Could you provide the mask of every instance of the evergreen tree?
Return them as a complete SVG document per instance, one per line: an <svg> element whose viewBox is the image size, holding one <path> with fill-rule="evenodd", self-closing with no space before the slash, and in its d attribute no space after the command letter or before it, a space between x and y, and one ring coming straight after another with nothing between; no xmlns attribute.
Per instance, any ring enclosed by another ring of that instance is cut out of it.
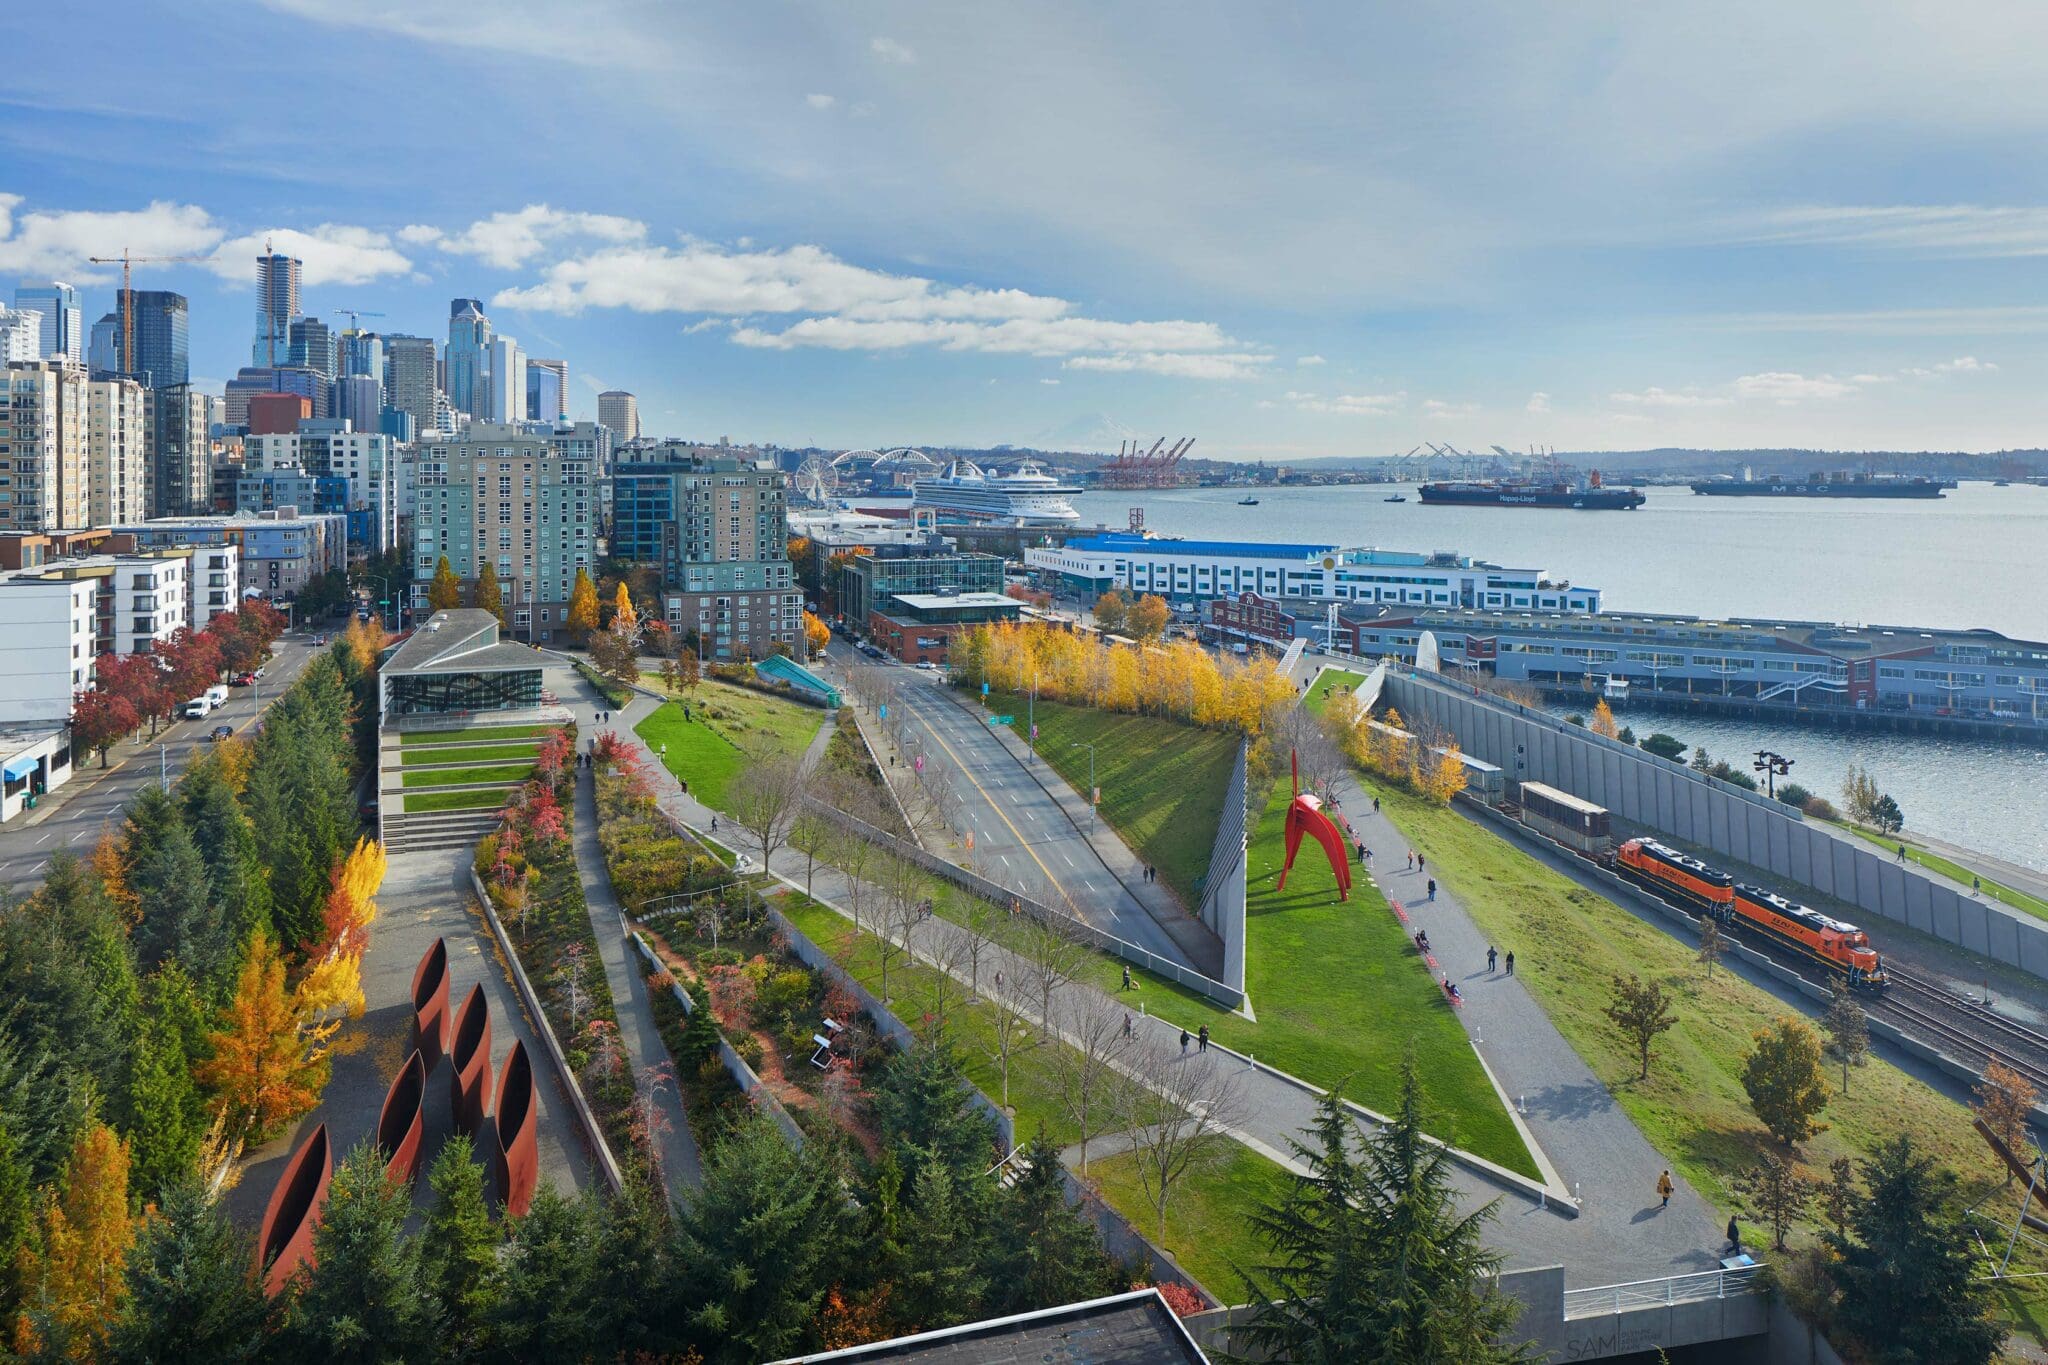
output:
<svg viewBox="0 0 2048 1365"><path fill-rule="evenodd" d="M1391 1120L1365 1140L1356 1158L1351 1149L1355 1129L1335 1090L1318 1103L1312 1143L1292 1142L1296 1154L1309 1168L1286 1197L1253 1217L1274 1254L1253 1276L1253 1315L1244 1327L1247 1342L1275 1357L1301 1362L1501 1362L1531 1359L1527 1346L1502 1344L1520 1309L1493 1284L1501 1259L1485 1249L1480 1236L1494 1205L1462 1215L1456 1206L1447 1153L1425 1139L1417 1066L1411 1053L1403 1062L1401 1099Z"/></svg>
<svg viewBox="0 0 2048 1365"><path fill-rule="evenodd" d="M502 589L493 561L485 559L473 590L471 606L490 612L498 619L501 626L505 623Z"/></svg>
<svg viewBox="0 0 2048 1365"><path fill-rule="evenodd" d="M491 1220L485 1197L483 1168L473 1160L470 1138L457 1134L445 1144L430 1169L429 1182L434 1196L420 1236L422 1275L445 1312L447 1355L452 1358L469 1358L482 1350L496 1302L496 1250L500 1241L498 1228Z"/></svg>
<svg viewBox="0 0 2048 1365"><path fill-rule="evenodd" d="M429 587L428 602L431 609L436 612L455 608L460 605L461 581L455 574L447 557L443 555L439 559Z"/></svg>
<svg viewBox="0 0 2048 1365"><path fill-rule="evenodd" d="M211 983L232 967L232 945L210 883L208 868L182 821L165 831L155 850L134 862L135 882L141 914L133 936L135 951L145 969L152 969L171 957L183 962L196 979Z"/></svg>
<svg viewBox="0 0 2048 1365"><path fill-rule="evenodd" d="M289 1309L282 1343L289 1358L337 1363L426 1360L436 1358L439 1344L439 1309L421 1271L419 1241L402 1236L410 1204L410 1191L387 1180L383 1157L366 1141L358 1146L335 1173L314 1242L315 1265Z"/></svg>
<svg viewBox="0 0 2048 1365"><path fill-rule="evenodd" d="M14 1118L0 1115L0 1321L12 1321L21 1303L21 1266L35 1229L35 1193L32 1170L22 1141L13 1128Z"/></svg>
<svg viewBox="0 0 2048 1365"><path fill-rule="evenodd" d="M1115 1272L1095 1226L1067 1206L1058 1149L1041 1125L1022 1155L1029 1168L1003 1196L994 1223L994 1270L990 1277L992 1297L987 1307L992 1315L1007 1315L1082 1300L1113 1291Z"/></svg>
<svg viewBox="0 0 2048 1365"><path fill-rule="evenodd" d="M855 1252L849 1236L851 1217L843 1193L840 1162L813 1147L800 1155L790 1149L767 1113L753 1110L708 1154L702 1186L678 1213L675 1258L679 1271L678 1301L689 1338L713 1365L779 1358L802 1346L831 1282Z"/></svg>
<svg viewBox="0 0 2048 1365"><path fill-rule="evenodd" d="M94 1103L90 1078L64 1065L46 1049L35 1048L23 1040L20 1019L29 1011L15 1004L0 1022L0 1124L15 1148L15 1159L26 1167L32 1185L45 1185L57 1177Z"/></svg>
<svg viewBox="0 0 2048 1365"><path fill-rule="evenodd" d="M875 1115L885 1140L894 1147L907 1187L914 1186L924 1161L937 1158L958 1178L988 1168L995 1143L992 1127L984 1114L969 1107L963 1081L946 1045L929 1036L894 1058L872 1096Z"/></svg>
<svg viewBox="0 0 2048 1365"><path fill-rule="evenodd" d="M895 1279L891 1303L908 1331L930 1330L979 1318L988 1281L982 1270L985 1260L986 1223L977 1216L976 1201L959 1199L953 1172L933 1153L920 1163L905 1215L901 1239L903 1250L902 1273Z"/></svg>
<svg viewBox="0 0 2048 1365"><path fill-rule="evenodd" d="M669 1306L673 1299L672 1271L667 1257L672 1234L667 1194L657 1186L631 1185L603 1205L600 1238L603 1248L603 1267L592 1299L598 1352L603 1358L629 1360L672 1357L677 1347Z"/></svg>
<svg viewBox="0 0 2048 1365"><path fill-rule="evenodd" d="M147 1221L127 1266L128 1298L112 1327L107 1356L118 1365L151 1365L175 1361L238 1362L260 1359L272 1321L272 1305L249 1275L251 1248L199 1182L188 1179L168 1188L156 1216Z"/></svg>
<svg viewBox="0 0 2048 1365"><path fill-rule="evenodd" d="M139 991L126 938L91 868L67 856L61 859L61 877L44 884L26 903L0 898L0 1004L10 1011L6 1031L23 1043L25 1056L47 1053L56 1063L108 1086L122 1076L135 1024Z"/></svg>
<svg viewBox="0 0 2048 1365"><path fill-rule="evenodd" d="M271 918L271 897L253 827L217 763L205 762L191 768L180 785L180 800L191 837L206 865L210 889L221 910L232 942L242 944L258 926L275 931Z"/></svg>
<svg viewBox="0 0 2048 1365"><path fill-rule="evenodd" d="M516 1222L498 1283L498 1299L493 1329L499 1351L514 1360L576 1360L588 1357L599 1327L592 1315L596 1289L607 1272L597 1209L590 1201L565 1197L546 1182L537 1191L527 1214Z"/></svg>
<svg viewBox="0 0 2048 1365"><path fill-rule="evenodd" d="M200 1147L205 1128L204 1109L191 1077L181 1039L175 1033L152 1030L141 1031L129 1077L124 1130L132 1149L131 1182L139 1198L151 1202L196 1174Z"/></svg>
<svg viewBox="0 0 2048 1365"><path fill-rule="evenodd" d="M1883 1141L1863 1166L1867 1192L1849 1217L1849 1236L1826 1235L1839 1260L1833 1271L1841 1296L1835 1321L1863 1348L1864 1358L1876 1365L1979 1365L1993 1359L2004 1333L1990 1315L1990 1290L1979 1274L1965 1220L1956 1212L1957 1179L1903 1135Z"/></svg>

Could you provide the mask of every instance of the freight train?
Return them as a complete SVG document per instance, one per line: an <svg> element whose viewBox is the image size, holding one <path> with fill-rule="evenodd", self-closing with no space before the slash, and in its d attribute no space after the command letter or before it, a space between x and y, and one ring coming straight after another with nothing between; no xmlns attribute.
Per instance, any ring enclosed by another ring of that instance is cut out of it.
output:
<svg viewBox="0 0 2048 1365"><path fill-rule="evenodd" d="M1854 989L1881 990L1888 984L1881 958L1864 930L1758 886L1738 882L1733 875L1649 838L1632 838L1615 845L1608 810L1545 785L1524 782L1516 816L1524 825L1615 872L1666 900L1713 917L1725 927L1751 932L1847 981Z"/></svg>

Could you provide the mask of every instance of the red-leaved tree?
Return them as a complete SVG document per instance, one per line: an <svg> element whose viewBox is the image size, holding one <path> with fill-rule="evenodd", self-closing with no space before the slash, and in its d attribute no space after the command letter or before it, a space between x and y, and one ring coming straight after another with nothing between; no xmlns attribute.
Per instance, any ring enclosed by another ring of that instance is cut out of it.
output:
<svg viewBox="0 0 2048 1365"><path fill-rule="evenodd" d="M129 698L96 687L76 693L72 714L73 747L98 751L101 768L107 767L107 754L112 745L138 728L142 720Z"/></svg>

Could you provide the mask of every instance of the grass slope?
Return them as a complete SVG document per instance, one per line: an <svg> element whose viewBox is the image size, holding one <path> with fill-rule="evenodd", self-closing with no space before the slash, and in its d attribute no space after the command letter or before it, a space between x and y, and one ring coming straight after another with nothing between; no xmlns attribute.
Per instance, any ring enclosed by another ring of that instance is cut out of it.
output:
<svg viewBox="0 0 2048 1365"><path fill-rule="evenodd" d="M1037 704L1038 752L1077 791L1087 795L1090 775L1090 751L1076 745L1094 742L1094 777L1103 792L1100 814L1144 861L1159 868L1162 877L1189 907L1197 903L1235 759L1238 738L1233 734L1196 728L1162 718L1100 711L1041 699ZM993 693L989 704L997 714L1014 714L1017 734L1029 738L1025 699Z"/></svg>
<svg viewBox="0 0 2048 1365"><path fill-rule="evenodd" d="M548 734L557 727L548 725L527 725L523 726L483 726L455 730L402 732L400 736L401 746L464 743L481 739L490 741L538 738Z"/></svg>
<svg viewBox="0 0 2048 1365"><path fill-rule="evenodd" d="M667 745L666 767L690 786L691 794L715 809L726 810L732 781L746 766L748 752L802 753L823 723L826 714L816 709L708 680L697 685L683 701L665 703L635 726L636 733L658 753ZM686 704L691 718L683 718Z"/></svg>
<svg viewBox="0 0 2048 1365"><path fill-rule="evenodd" d="M407 788L458 786L492 782L515 783L524 781L533 771L532 763L510 764L460 769L433 769L402 772L402 785Z"/></svg>
<svg viewBox="0 0 2048 1365"><path fill-rule="evenodd" d="M1282 1166L1238 1143L1228 1142L1213 1168L1190 1175L1170 1189L1164 1240L1160 1243L1185 1269L1227 1305L1249 1302L1250 1289L1236 1268L1263 1264L1271 1254L1251 1224L1251 1216L1263 1206L1279 1202L1291 1187L1294 1176ZM1088 1181L1144 1234L1160 1242L1156 1216L1138 1176L1135 1155L1127 1154L1091 1163Z"/></svg>
<svg viewBox="0 0 2048 1365"><path fill-rule="evenodd" d="M486 763L521 760L530 762L538 757L538 744L507 744L442 747L423 749L415 748L404 751L400 757L405 766L427 765L447 763Z"/></svg>
<svg viewBox="0 0 2048 1365"><path fill-rule="evenodd" d="M499 809L505 805L510 794L509 788L478 791L434 792L408 794L404 798L404 812L409 813L473 809Z"/></svg>

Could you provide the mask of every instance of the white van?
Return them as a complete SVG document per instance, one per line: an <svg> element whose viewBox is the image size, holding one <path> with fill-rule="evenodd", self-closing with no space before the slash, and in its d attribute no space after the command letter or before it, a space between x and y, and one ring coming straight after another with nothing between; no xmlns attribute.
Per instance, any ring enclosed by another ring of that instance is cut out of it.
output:
<svg viewBox="0 0 2048 1365"><path fill-rule="evenodd" d="M209 695L203 695L186 702L181 709L181 715L188 719L201 719L210 714L213 709L213 704Z"/></svg>
<svg viewBox="0 0 2048 1365"><path fill-rule="evenodd" d="M228 687L223 684L216 684L209 687L204 695L212 708L217 708L223 705L229 700L230 694Z"/></svg>

